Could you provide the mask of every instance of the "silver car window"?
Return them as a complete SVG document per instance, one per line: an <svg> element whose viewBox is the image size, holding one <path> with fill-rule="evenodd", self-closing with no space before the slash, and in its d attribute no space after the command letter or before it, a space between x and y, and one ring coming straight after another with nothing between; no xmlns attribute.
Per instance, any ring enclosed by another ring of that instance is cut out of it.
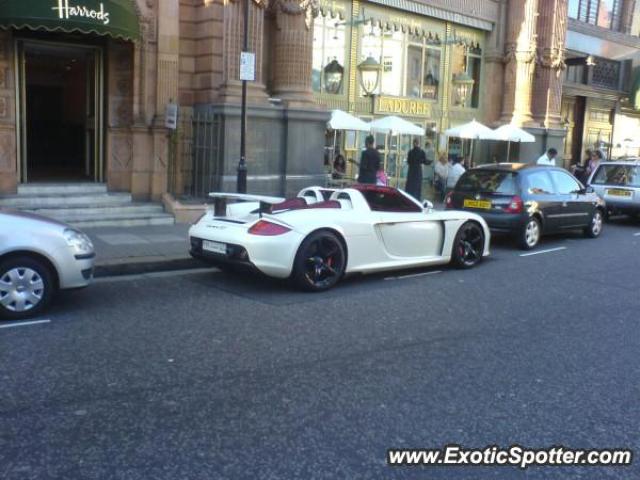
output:
<svg viewBox="0 0 640 480"><path fill-rule="evenodd" d="M590 184L597 185L610 185L636 187L640 187L640 168L633 165L600 165Z"/></svg>

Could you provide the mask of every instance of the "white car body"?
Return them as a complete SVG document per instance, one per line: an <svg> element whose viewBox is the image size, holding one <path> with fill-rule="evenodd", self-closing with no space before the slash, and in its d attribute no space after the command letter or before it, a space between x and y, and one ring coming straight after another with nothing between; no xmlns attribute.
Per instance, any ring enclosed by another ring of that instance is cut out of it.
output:
<svg viewBox="0 0 640 480"><path fill-rule="evenodd" d="M277 202L285 199L247 195L211 194L214 198L241 198L254 201L226 206L226 216L216 215L214 211L208 211L189 231L193 256L215 263L222 263L234 255L233 250L239 247L246 250L239 263L247 263L268 276L284 279L292 275L296 255L303 241L315 231L328 230L339 236L346 250L347 258L345 273L366 273L413 267L421 267L448 263L451 259L455 236L462 225L469 221L475 222L482 227L484 241L482 256L489 255L490 234L487 224L478 214L462 211L436 211L422 205L403 191L389 188L369 186L335 190L318 187L312 187L302 190L297 197L307 203L307 207L278 210ZM376 192L396 192L413 204L410 212L382 211L372 210L361 188ZM248 232L260 219L289 229L286 233L270 236L256 235ZM272 213L258 213L259 202L271 204ZM227 253L208 252L203 241L214 242L213 246ZM333 208L316 208L330 203ZM330 202L324 200L330 194Z"/></svg>

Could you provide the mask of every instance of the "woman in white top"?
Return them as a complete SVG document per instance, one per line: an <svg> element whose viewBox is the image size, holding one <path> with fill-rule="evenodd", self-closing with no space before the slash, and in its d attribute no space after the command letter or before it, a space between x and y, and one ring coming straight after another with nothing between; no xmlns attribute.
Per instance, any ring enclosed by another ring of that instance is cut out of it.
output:
<svg viewBox="0 0 640 480"><path fill-rule="evenodd" d="M460 162L460 159L454 157L453 164L449 170L447 181L447 189L453 189L459 179L465 171L465 169Z"/></svg>

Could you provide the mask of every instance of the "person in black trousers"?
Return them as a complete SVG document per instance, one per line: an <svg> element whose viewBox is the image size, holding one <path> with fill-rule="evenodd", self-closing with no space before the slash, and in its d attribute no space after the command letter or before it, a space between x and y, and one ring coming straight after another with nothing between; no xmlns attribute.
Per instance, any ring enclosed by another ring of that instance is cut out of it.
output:
<svg viewBox="0 0 640 480"><path fill-rule="evenodd" d="M359 166L358 183L376 184L376 173L380 168L381 162L379 153L374 147L374 136L368 135L365 141L366 149L362 152Z"/></svg>
<svg viewBox="0 0 640 480"><path fill-rule="evenodd" d="M409 152L407 160L408 166L407 178L405 187L405 191L411 195L420 202L422 198L422 179L423 181L422 165L428 164L425 152L421 149L419 140L416 138L413 142L413 149Z"/></svg>

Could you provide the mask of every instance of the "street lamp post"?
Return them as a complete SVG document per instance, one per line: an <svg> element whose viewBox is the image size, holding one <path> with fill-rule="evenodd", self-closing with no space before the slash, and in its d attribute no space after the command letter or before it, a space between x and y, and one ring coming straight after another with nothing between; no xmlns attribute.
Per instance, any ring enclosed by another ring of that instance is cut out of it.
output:
<svg viewBox="0 0 640 480"><path fill-rule="evenodd" d="M237 170L237 193L246 193L247 189L247 176L246 153L246 136L247 80L242 71L241 72L242 87L241 110L240 152L240 158ZM249 11L249 0L244 0L243 4L244 14L243 50L243 54L248 52L248 33Z"/></svg>

